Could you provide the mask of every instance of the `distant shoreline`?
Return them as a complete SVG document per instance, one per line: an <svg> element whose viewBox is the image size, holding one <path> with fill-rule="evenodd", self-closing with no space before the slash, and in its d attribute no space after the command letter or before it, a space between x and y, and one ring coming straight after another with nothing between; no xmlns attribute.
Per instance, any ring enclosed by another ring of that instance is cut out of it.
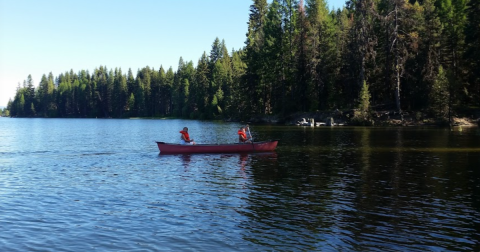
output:
<svg viewBox="0 0 480 252"><path fill-rule="evenodd" d="M314 122L313 126L383 126L387 127L392 126L435 126L439 127L454 126L480 126L480 110L472 110L462 114L456 113L452 116L452 120L450 123L447 118L439 119L431 117L427 114L420 111L405 111L401 114L392 110L372 110L370 113L371 117L367 120L363 121L356 121L354 118L354 110L342 110L307 112L300 112L283 117L271 115L262 115L254 116L248 119L231 118L227 119L211 119L212 121L219 120L233 122L245 122L255 124L299 125L303 122ZM176 117L164 117L159 116L155 117L123 117L119 118L113 117L98 117L98 119L127 119L132 120L141 119L164 120L174 119L197 120L197 119L182 118ZM78 119L97 119L94 117L52 117L51 118ZM24 118L50 118L50 117L21 117Z"/></svg>
<svg viewBox="0 0 480 252"><path fill-rule="evenodd" d="M309 122L313 119L314 126L324 125L329 126L338 126L342 125L349 126L434 126L442 127L451 126L480 126L480 110L473 110L462 113L454 113L450 123L447 118L438 119L430 116L426 113L419 111L405 111L400 114L396 111L392 110L372 110L370 113L371 117L363 121L354 120L354 109L349 110L342 110L296 113L284 118L280 118L273 116L261 116L252 118L249 122L256 123L266 123L290 125L301 125L302 120Z"/></svg>

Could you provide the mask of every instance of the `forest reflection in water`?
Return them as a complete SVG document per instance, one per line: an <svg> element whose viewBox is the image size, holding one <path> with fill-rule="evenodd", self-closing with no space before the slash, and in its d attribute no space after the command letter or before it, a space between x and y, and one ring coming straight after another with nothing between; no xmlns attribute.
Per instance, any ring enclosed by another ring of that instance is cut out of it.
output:
<svg viewBox="0 0 480 252"><path fill-rule="evenodd" d="M283 140L277 151L279 156L276 168L267 171L254 167L256 179L264 178L275 182L273 187L268 187L268 194L279 194L291 199L283 202L286 206L276 213L284 219L290 216L304 216L308 220L301 228L317 230L321 237L331 237L333 232L338 248L367 249L375 248L406 249L479 249L478 234L480 230L480 171L480 131L475 127L460 131L432 128L345 128L341 129L319 128L290 128L276 129L273 134L280 135ZM298 229L302 222L293 217L287 224Z"/></svg>

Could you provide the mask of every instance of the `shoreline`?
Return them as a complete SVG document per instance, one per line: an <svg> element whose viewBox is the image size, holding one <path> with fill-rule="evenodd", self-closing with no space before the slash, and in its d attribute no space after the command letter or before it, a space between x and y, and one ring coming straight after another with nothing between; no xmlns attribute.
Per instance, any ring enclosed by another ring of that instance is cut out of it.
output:
<svg viewBox="0 0 480 252"><path fill-rule="evenodd" d="M341 111L337 109L332 111L302 112L295 113L284 117L273 115L263 115L253 116L246 120L241 120L236 118L224 119L212 119L212 121L219 120L231 122L237 122L257 124L295 125L302 126L328 127L333 126L381 126L386 127L407 126L455 127L461 126L466 127L476 127L480 126L480 110L469 111L472 113L462 115L456 114L452 117L452 123L448 122L448 118L438 119L427 115L426 113L420 112L404 111L401 115L397 111L389 110L375 110L370 112L370 118L361 121L354 117L355 111L353 109ZM123 117L119 118L109 117L96 118L84 117L17 117L20 118L62 118L69 119L73 118L96 119L127 119L131 120L140 119L150 119L163 120L174 119L197 120L188 118L166 117L157 116L155 117ZM13 117L4 117L8 119Z"/></svg>
<svg viewBox="0 0 480 252"><path fill-rule="evenodd" d="M343 111L337 110L331 111L296 113L284 118L280 118L275 116L262 116L252 117L248 122L255 123L262 123L307 126L314 126L318 127L327 126L383 126L387 127L396 126L421 126L444 127L453 127L458 126L473 127L480 126L480 111L474 111L467 115L453 115L451 124L447 118L439 119L429 116L425 113L421 112L417 112L405 111L401 114L395 111L389 110L375 110L370 113L370 118L360 121L354 117L355 110L347 110Z"/></svg>

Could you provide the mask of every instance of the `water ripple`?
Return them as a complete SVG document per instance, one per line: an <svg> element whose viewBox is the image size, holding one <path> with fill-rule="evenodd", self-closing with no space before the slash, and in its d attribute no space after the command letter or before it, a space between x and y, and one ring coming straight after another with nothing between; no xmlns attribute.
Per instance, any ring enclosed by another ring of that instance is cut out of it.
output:
<svg viewBox="0 0 480 252"><path fill-rule="evenodd" d="M22 120L10 119L0 135L0 251L306 251L456 251L479 250L478 233L480 220L478 154L479 136L465 131L460 135L451 135L447 132L406 129L386 130L372 128L312 129L286 127L258 126L257 137L282 139L277 152L264 154L159 155L152 139L170 139L169 131L175 132L184 125L189 125L193 135L217 135L216 139L229 139L231 131L236 132L237 124L175 120ZM57 139L43 133L53 129L57 132ZM434 141L439 146L429 146Z"/></svg>

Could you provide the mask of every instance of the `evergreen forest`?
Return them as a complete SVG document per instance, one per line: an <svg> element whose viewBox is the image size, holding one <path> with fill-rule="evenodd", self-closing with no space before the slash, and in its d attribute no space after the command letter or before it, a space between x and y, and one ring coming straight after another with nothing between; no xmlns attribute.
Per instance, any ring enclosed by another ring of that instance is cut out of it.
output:
<svg viewBox="0 0 480 252"><path fill-rule="evenodd" d="M254 116L277 116L283 118L294 113L350 109L358 109L365 113L374 106L386 106L400 113L407 111L422 111L436 118L448 118L457 111L480 107L480 0L348 0L342 9L330 10L325 0L274 0L269 3L265 0L253 0L249 12L248 29L246 33L244 48L229 51L224 40L214 39L209 52L205 51L196 63L179 58L178 69L145 67L136 72L103 66L93 70L67 71L57 76L45 73L36 86L30 75L17 89L14 99L9 101L6 111L11 117L82 117L115 118L138 117L170 117L200 119L244 120Z"/></svg>

